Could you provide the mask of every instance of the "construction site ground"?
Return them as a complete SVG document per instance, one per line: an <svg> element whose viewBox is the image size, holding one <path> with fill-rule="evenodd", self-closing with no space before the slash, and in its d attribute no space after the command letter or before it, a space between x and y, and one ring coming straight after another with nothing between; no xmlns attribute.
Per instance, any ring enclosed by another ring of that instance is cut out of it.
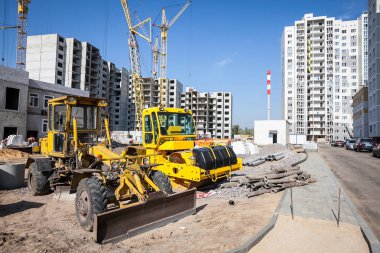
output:
<svg viewBox="0 0 380 253"><path fill-rule="evenodd" d="M310 153L307 161L301 164L301 170L311 174L317 182L300 187L293 187L294 221L291 216L290 205L290 190L264 194L250 198L245 197L250 188L242 187L215 189L216 194L210 197L197 199L197 213L178 221L126 240L113 244L100 245L93 241L92 234L81 229L76 220L73 195L57 197L54 193L46 196L32 196L26 188L0 191L0 252L145 252L214 252L226 252L239 248L268 227L276 209L279 214L275 227L250 251L260 252L370 252L360 229L361 225L349 204L349 200L342 193L341 200L341 220L338 228L332 210L337 214L339 184L319 153ZM245 174L264 174L304 159L306 154L298 154L279 145L262 147L259 154L248 157L250 159L277 152L283 152L285 158L279 161L266 162L256 167L244 167L244 170L236 173L240 177ZM20 154L16 155L21 159L26 159Z"/></svg>
<svg viewBox="0 0 380 253"><path fill-rule="evenodd" d="M93 242L91 233L82 230L79 226L76 219L73 199L56 200L53 194L42 196L32 196L25 188L7 191L0 191L0 252L95 252L99 251L106 252L162 252L163 248L167 252L223 252L237 247L246 241L250 237L255 234L269 222L278 203L283 193L263 195L248 199L235 199L235 205L230 205L228 200L216 198L208 199L201 199L197 201L198 210L197 214L185 218L176 222L115 244L100 245Z"/></svg>

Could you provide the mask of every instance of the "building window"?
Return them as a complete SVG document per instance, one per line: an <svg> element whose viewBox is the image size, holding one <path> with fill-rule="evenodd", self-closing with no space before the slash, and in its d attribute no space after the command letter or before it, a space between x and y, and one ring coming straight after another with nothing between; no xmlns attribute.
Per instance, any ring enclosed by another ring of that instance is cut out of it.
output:
<svg viewBox="0 0 380 253"><path fill-rule="evenodd" d="M17 127L4 127L3 134L3 139L5 139L10 135L17 135Z"/></svg>
<svg viewBox="0 0 380 253"><path fill-rule="evenodd" d="M18 89L7 87L6 88L6 98L5 109L12 110L18 110L19 104L19 94L20 90Z"/></svg>
<svg viewBox="0 0 380 253"><path fill-rule="evenodd" d="M48 124L48 120L47 119L43 119L42 122L42 133L46 133L47 132Z"/></svg>
<svg viewBox="0 0 380 253"><path fill-rule="evenodd" d="M54 98L53 96L48 95L44 95L44 103L43 108L47 108L48 106L48 101Z"/></svg>
<svg viewBox="0 0 380 253"><path fill-rule="evenodd" d="M38 101L39 97L38 94L33 93L29 93L29 106L34 107L38 107Z"/></svg>

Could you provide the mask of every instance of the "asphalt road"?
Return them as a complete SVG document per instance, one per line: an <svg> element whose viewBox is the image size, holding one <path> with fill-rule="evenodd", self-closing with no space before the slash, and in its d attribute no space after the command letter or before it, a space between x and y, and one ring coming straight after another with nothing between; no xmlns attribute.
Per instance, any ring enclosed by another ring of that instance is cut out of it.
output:
<svg viewBox="0 0 380 253"><path fill-rule="evenodd" d="M346 192L354 203L358 210L369 226L379 241L380 239L380 159L372 157L372 154L367 152L357 152L338 147L333 147L326 145L320 145L320 154L327 163L335 175Z"/></svg>

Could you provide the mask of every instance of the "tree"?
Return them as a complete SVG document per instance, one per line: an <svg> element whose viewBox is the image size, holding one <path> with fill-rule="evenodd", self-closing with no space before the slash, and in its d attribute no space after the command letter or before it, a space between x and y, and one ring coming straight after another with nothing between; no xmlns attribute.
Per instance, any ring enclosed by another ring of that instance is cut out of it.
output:
<svg viewBox="0 0 380 253"><path fill-rule="evenodd" d="M237 135L235 134L239 134L240 126L238 125L233 125L232 128L232 136Z"/></svg>
<svg viewBox="0 0 380 253"><path fill-rule="evenodd" d="M232 134L233 138L234 136L239 134L244 135L248 135L253 136L254 132L254 129L252 129L245 127L244 131L239 125L233 125L232 128Z"/></svg>

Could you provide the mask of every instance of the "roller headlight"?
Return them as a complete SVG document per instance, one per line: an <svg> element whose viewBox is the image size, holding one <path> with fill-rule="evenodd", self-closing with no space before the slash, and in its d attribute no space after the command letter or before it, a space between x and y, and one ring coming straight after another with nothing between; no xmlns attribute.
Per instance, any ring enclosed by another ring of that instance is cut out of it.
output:
<svg viewBox="0 0 380 253"><path fill-rule="evenodd" d="M148 165L149 163L149 159L147 158L143 158L143 163L144 165Z"/></svg>

